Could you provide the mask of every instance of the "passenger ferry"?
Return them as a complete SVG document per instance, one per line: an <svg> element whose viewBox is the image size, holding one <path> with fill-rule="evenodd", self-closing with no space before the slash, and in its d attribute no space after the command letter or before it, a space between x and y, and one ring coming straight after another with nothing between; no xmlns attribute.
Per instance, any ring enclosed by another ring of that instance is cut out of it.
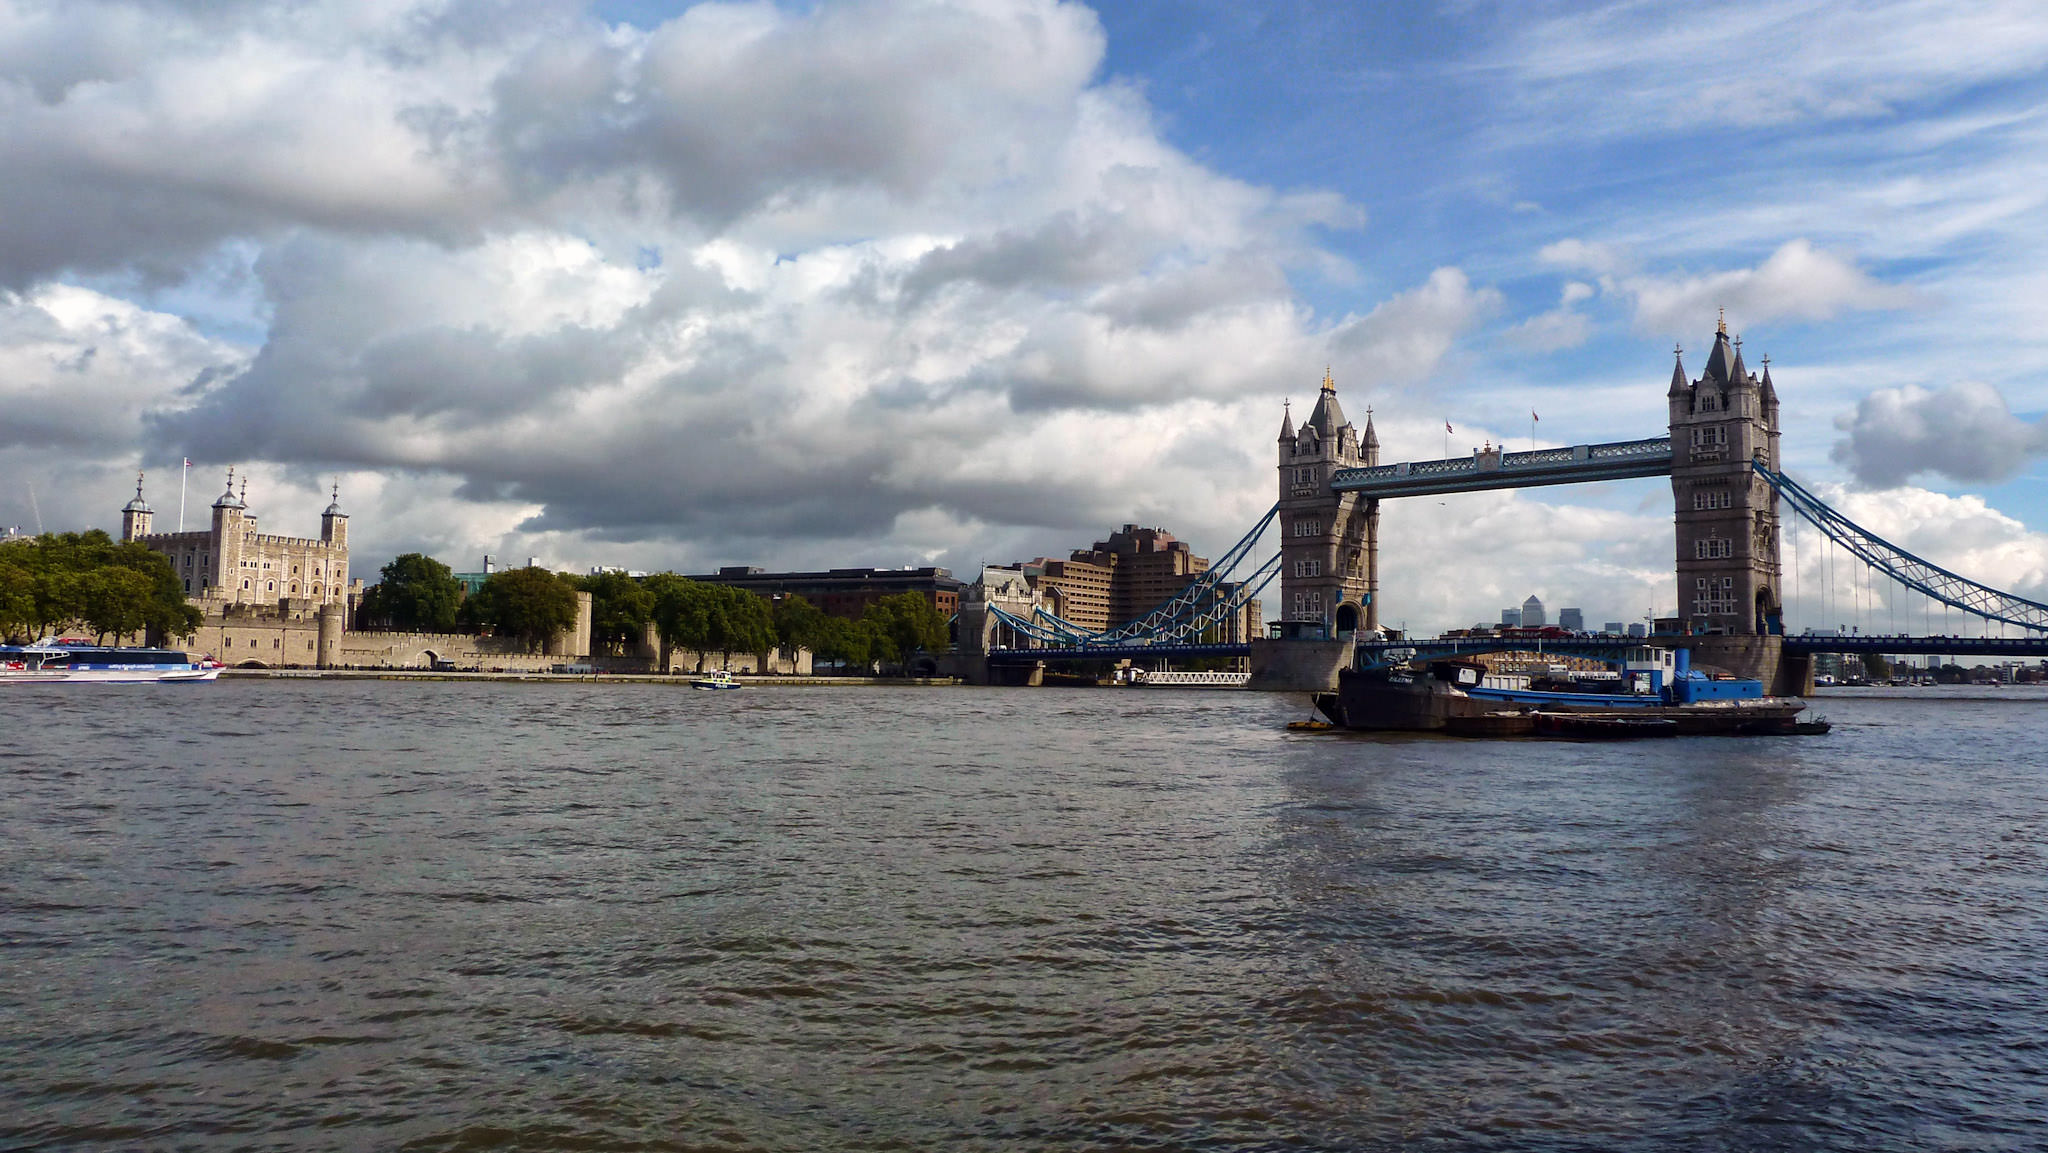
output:
<svg viewBox="0 0 2048 1153"><path fill-rule="evenodd" d="M86 682L121 683L213 681L225 666L207 656L196 660L183 651L146 648L118 648L59 641L25 646L0 646L0 684L35 684Z"/></svg>

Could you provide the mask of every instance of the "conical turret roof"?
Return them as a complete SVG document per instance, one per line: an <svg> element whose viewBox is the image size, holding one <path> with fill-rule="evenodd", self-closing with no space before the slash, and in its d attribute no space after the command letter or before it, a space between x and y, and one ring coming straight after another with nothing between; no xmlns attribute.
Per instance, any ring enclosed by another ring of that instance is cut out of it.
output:
<svg viewBox="0 0 2048 1153"><path fill-rule="evenodd" d="M1735 365L1736 355L1731 347L1728 335L1724 325L1716 334L1713 347L1706 364L1703 381L1724 387L1735 379Z"/></svg>
<svg viewBox="0 0 2048 1153"><path fill-rule="evenodd" d="M1674 370L1667 396L1673 398L1683 396L1687 392L1689 385L1682 363L1682 349L1674 349Z"/></svg>
<svg viewBox="0 0 2048 1153"><path fill-rule="evenodd" d="M223 494L214 501L212 507L219 509L243 509L247 507L244 500L237 496L235 492L233 471L231 468L228 472L227 486Z"/></svg>
<svg viewBox="0 0 2048 1153"><path fill-rule="evenodd" d="M1291 418L1291 402L1283 406L1284 410L1283 423L1278 439L1283 442L1295 440L1296 434Z"/></svg>
<svg viewBox="0 0 2048 1153"><path fill-rule="evenodd" d="M1316 405L1308 421L1323 437L1333 437L1337 430L1348 423L1345 418L1337 399L1333 378L1326 367L1326 373Z"/></svg>

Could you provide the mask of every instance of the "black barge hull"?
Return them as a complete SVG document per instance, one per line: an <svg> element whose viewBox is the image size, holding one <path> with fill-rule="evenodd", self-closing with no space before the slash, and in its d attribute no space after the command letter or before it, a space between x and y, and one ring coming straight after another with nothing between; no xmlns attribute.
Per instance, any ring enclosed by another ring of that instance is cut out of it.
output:
<svg viewBox="0 0 2048 1153"><path fill-rule="evenodd" d="M1340 672L1338 691L1315 696L1316 709L1333 722L1348 729L1374 731L1438 732L1485 723L1461 720L1495 714L1511 706L1497 697L1473 697L1450 684L1422 673L1408 678L1378 670L1365 673L1347 669ZM1582 706L1551 701L1530 708L1539 716L1562 716L1594 722L1600 719L1671 722L1671 727L1655 726L1664 735L1790 735L1800 731L1797 717L1807 706L1795 698L1765 698L1760 700L1628 707L1592 703ZM1552 725L1554 733L1572 727Z"/></svg>

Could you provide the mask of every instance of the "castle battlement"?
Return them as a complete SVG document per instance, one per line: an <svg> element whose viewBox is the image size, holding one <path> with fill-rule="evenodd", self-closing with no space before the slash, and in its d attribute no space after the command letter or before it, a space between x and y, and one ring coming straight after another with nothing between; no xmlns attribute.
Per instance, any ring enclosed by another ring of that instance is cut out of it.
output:
<svg viewBox="0 0 2048 1153"><path fill-rule="evenodd" d="M320 537L300 537L253 531L255 516L248 512L246 477L238 496L230 473L228 489L214 501L211 525L207 530L160 534L151 532L153 513L144 499L140 476L135 497L123 511L123 540L135 542L167 557L189 600L209 613L255 609L305 614L328 604L346 604L349 585L347 519L336 498L322 514Z"/></svg>

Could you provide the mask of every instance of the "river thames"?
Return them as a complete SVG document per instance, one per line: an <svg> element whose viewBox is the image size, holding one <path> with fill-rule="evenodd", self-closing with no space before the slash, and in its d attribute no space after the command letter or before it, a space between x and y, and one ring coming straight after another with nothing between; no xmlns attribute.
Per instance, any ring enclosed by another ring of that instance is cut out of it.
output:
<svg viewBox="0 0 2048 1153"><path fill-rule="evenodd" d="M2048 694L2032 689L1921 689L1819 699L1831 735L1603 744L1287 734L1304 697L1204 691L797 688L702 694L660 685L236 681L208 685L13 689L0 707L0 1147L40 1149L341 1150L1288 1150L2041 1149L2048 1134Z"/></svg>

